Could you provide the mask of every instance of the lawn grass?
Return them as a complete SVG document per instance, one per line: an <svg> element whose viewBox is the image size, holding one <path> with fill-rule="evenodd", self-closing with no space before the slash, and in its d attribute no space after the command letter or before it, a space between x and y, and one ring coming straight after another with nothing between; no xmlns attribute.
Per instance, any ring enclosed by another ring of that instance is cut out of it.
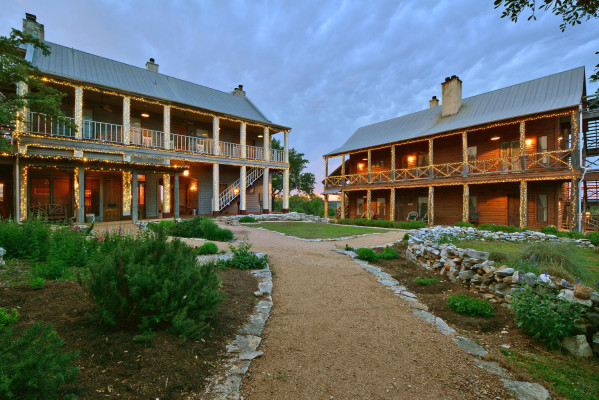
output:
<svg viewBox="0 0 599 400"><path fill-rule="evenodd" d="M599 398L599 363L595 360L578 359L571 357L562 357L557 354L535 354L523 353L510 350L502 350L502 352L510 363L518 367L523 368L530 372L535 380L545 384L560 395L567 399L574 400L589 400Z"/></svg>
<svg viewBox="0 0 599 400"><path fill-rule="evenodd" d="M258 227L282 233L289 236L294 236L306 239L316 239L320 238L327 239L344 237L349 236L382 232L386 232L389 230L383 229L367 228L321 223L291 222L276 222L272 223L264 222L250 226Z"/></svg>
<svg viewBox="0 0 599 400"><path fill-rule="evenodd" d="M490 252L490 259L495 261L497 266L506 265L525 272L533 272L539 275L544 271L551 275L561 277L573 283L580 277L581 283L593 288L599 279L599 255L593 249L577 247L574 243L557 242L531 243L519 243L500 241L463 240L457 240L452 243L461 248L468 248ZM531 255L535 255L534 260Z"/></svg>

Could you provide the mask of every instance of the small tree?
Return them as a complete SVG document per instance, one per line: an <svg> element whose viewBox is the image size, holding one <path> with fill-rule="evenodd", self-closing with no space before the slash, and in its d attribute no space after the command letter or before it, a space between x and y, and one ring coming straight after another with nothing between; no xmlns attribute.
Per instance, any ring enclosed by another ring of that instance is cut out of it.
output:
<svg viewBox="0 0 599 400"><path fill-rule="evenodd" d="M289 162L290 166L289 171L289 190L291 191L295 190L300 193L313 194L315 183L315 174L308 172L303 172L309 163L309 160L305 158L305 154L297 151L292 148L289 151ZM272 174L272 204L274 204L274 198L282 194L283 188L283 171L274 171ZM283 147L277 139L273 139L271 143L271 149L283 150Z"/></svg>

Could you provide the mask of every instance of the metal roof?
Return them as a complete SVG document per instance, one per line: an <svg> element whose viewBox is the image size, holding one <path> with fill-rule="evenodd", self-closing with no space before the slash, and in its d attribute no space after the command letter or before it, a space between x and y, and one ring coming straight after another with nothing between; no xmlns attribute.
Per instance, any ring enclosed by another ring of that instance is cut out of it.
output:
<svg viewBox="0 0 599 400"><path fill-rule="evenodd" d="M583 66L570 70L463 99L461 108L456 115L441 117L441 105L435 107L359 128L347 141L344 145L326 155L334 155L359 149L421 137L465 128L497 121L579 105L584 92L585 71Z"/></svg>
<svg viewBox="0 0 599 400"><path fill-rule="evenodd" d="M265 123L272 123L264 115L248 98L221 91L127 64L49 42L45 42L52 53L48 56L44 56L40 50L29 47L27 57L31 57L31 62L45 74L61 77L133 93L140 95L174 102Z"/></svg>

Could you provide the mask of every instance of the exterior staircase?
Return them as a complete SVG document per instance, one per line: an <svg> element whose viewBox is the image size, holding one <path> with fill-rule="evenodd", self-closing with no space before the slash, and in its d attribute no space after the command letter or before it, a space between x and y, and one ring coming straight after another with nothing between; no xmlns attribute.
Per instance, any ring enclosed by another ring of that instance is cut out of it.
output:
<svg viewBox="0 0 599 400"><path fill-rule="evenodd" d="M221 212L231 205L233 201L239 198L240 192L241 179L238 179L219 194L219 211ZM246 179L246 189L255 183L258 179L262 177L263 173L263 168L249 168L247 172ZM250 201L254 201L253 196L246 196L246 209Z"/></svg>

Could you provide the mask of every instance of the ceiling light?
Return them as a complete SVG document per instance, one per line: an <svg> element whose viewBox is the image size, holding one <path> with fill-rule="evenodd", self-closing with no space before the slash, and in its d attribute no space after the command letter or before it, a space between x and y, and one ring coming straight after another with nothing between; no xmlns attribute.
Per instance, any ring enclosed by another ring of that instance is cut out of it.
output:
<svg viewBox="0 0 599 400"><path fill-rule="evenodd" d="M361 160L366 161L368 160L368 158L364 158Z"/></svg>
<svg viewBox="0 0 599 400"><path fill-rule="evenodd" d="M495 141L500 139L500 137L499 136L495 136L493 137L489 140Z"/></svg>
<svg viewBox="0 0 599 400"><path fill-rule="evenodd" d="M148 118L151 116L147 113L141 113L141 117Z"/></svg>
<svg viewBox="0 0 599 400"><path fill-rule="evenodd" d="M261 138L265 137L263 136L265 135L260 134L256 137Z"/></svg>
<svg viewBox="0 0 599 400"><path fill-rule="evenodd" d="M359 163L358 165L358 169L360 169L360 170L364 168L364 164L363 163Z"/></svg>

